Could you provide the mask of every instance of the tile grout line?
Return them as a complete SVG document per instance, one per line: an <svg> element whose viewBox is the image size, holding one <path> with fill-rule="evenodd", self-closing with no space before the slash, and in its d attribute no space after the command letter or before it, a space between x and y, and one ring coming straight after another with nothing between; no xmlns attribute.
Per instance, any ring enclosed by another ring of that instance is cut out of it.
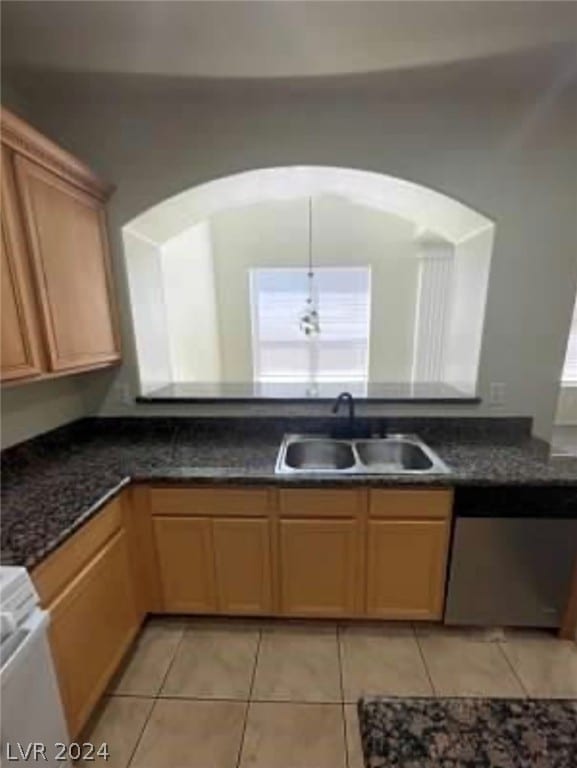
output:
<svg viewBox="0 0 577 768"><path fill-rule="evenodd" d="M112 692L110 693L106 693L103 695L111 698L122 699L154 699L158 698L153 694L139 693L120 693Z"/></svg>
<svg viewBox="0 0 577 768"><path fill-rule="evenodd" d="M123 695L112 695L110 698L132 699L139 700L177 701L184 702L188 701L207 702L240 703L244 703L249 700L243 697L209 696L205 696L161 695L157 697L141 695ZM352 705L352 703L343 701L339 698L334 700L314 700L298 698L280 698L276 699L266 698L253 698L250 699L250 703L267 704L304 704L314 706L325 706L338 707L342 704L348 704Z"/></svg>
<svg viewBox="0 0 577 768"><path fill-rule="evenodd" d="M511 671L514 677L517 681L526 698L531 698L531 696L524 684L521 677L517 672L514 666L510 660L507 654L501 646L506 642L497 641L496 645L499 647L500 652L505 659L507 664Z"/></svg>
<svg viewBox="0 0 577 768"><path fill-rule="evenodd" d="M412 629L413 633L419 652L422 661L424 666L427 677L429 681L434 698L439 698L440 695L435 686L433 680L431 673L428 666L424 652L422 648L420 640L419 635L414 625L412 625Z"/></svg>
<svg viewBox="0 0 577 768"><path fill-rule="evenodd" d="M126 764L126 768L130 768L142 739L145 730L149 722L153 712L159 699L159 695L171 669L179 649L184 638L185 628L183 627L181 636L175 647L174 652L166 671L160 683L156 693L152 697L152 704L138 736L134 747Z"/></svg>
<svg viewBox="0 0 577 768"><path fill-rule="evenodd" d="M341 697L341 709L344 740L344 747L345 751L344 755L346 768L350 768L349 753L349 746L348 731L345 707L346 705L345 701L344 688L343 669L341 647L341 626L339 622L336 623L336 637L338 658L339 674Z"/></svg>
<svg viewBox="0 0 577 768"><path fill-rule="evenodd" d="M252 675L248 693L248 698L246 701L246 706L242 731L236 763L236 768L240 768L244 746L247 725L250 707L255 684L256 675L263 634L262 625L259 630L258 638Z"/></svg>
<svg viewBox="0 0 577 768"><path fill-rule="evenodd" d="M145 730L152 715L156 702L156 698L149 699L151 703L148 713L144 721L129 757L126 763L126 768L130 768L138 748L143 736Z"/></svg>
<svg viewBox="0 0 577 768"><path fill-rule="evenodd" d="M157 700L164 697L160 695L175 662L177 656L183 643L187 628L186 626L183 626L181 636L175 647L172 657L163 676L154 698Z"/></svg>
<svg viewBox="0 0 577 768"><path fill-rule="evenodd" d="M337 623L337 636L339 669L340 673L341 695L343 704L349 703L346 698L345 694L344 675L343 652L343 648L341 642L341 625Z"/></svg>

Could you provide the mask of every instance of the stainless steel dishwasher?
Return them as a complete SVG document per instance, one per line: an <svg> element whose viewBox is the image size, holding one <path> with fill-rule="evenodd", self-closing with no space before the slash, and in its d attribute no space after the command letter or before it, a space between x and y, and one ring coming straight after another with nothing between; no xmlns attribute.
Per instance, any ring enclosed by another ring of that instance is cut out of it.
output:
<svg viewBox="0 0 577 768"><path fill-rule="evenodd" d="M577 490L573 488L468 488L457 491L455 503L455 523L451 552L450 570L444 623L451 624L503 626L558 627L567 601L573 565L577 556Z"/></svg>

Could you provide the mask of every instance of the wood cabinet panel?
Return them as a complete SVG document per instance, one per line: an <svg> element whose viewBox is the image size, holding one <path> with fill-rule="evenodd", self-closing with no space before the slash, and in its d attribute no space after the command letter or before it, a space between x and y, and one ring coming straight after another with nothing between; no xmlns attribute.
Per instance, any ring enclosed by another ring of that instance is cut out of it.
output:
<svg viewBox="0 0 577 768"><path fill-rule="evenodd" d="M360 588L358 523L353 520L337 520L281 519L280 524L281 613L304 616L347 616L355 614L359 606Z"/></svg>
<svg viewBox="0 0 577 768"><path fill-rule="evenodd" d="M214 562L212 546L211 523L210 518L154 517L153 522L154 532L158 561L163 611L181 613L211 613L216 611L216 594L214 576Z"/></svg>
<svg viewBox="0 0 577 768"><path fill-rule="evenodd" d="M152 514L174 516L178 515L193 516L237 516L252 517L268 515L271 507L270 496L270 490L266 488L241 489L237 488L179 488L158 487L150 489L150 503Z"/></svg>
<svg viewBox="0 0 577 768"><path fill-rule="evenodd" d="M1 133L2 143L12 151L30 159L49 171L65 179L94 196L104 201L108 199L114 190L113 186L104 182L94 174L90 168L69 152L58 145L6 108L2 107L0 111Z"/></svg>
<svg viewBox="0 0 577 768"><path fill-rule="evenodd" d="M367 613L373 617L396 619L441 619L443 606L449 526L448 522L440 520L373 520L369 522L367 576Z"/></svg>
<svg viewBox="0 0 577 768"><path fill-rule="evenodd" d="M122 516L121 499L117 498L112 501L98 513L84 526L66 541L52 554L38 565L32 572L32 578L41 600L43 607L47 607L76 575L98 552L106 542L122 526Z"/></svg>
<svg viewBox="0 0 577 768"><path fill-rule="evenodd" d="M51 612L50 638L71 735L76 736L85 724L147 612L318 617L362 617L413 620L438 620L442 617L449 532L451 495L450 491L334 489L281 489L279 509L274 507L275 492L270 489L160 488L135 487L115 499L33 571L32 575L43 605ZM367 518L367 499L371 498L373 516Z"/></svg>
<svg viewBox="0 0 577 768"><path fill-rule="evenodd" d="M125 532L121 529L113 537L57 598L49 608L51 613L50 641L71 738L75 737L84 725L111 678L128 646L138 630L139 621L132 593Z"/></svg>
<svg viewBox="0 0 577 768"><path fill-rule="evenodd" d="M217 518L212 521L215 564L219 611L228 614L266 614L271 612L272 604L271 534L269 521L264 519L227 519Z"/></svg>
<svg viewBox="0 0 577 768"><path fill-rule="evenodd" d="M349 518L358 517L362 511L365 496L363 490L353 489L315 489L297 488L295 489L281 489L279 493L279 506L281 516L324 518Z"/></svg>
<svg viewBox="0 0 577 768"><path fill-rule="evenodd" d="M15 161L17 180L24 208L24 218L45 328L50 368L56 372L106 364L119 359L120 355L113 298L103 202L23 156L16 156Z"/></svg>
<svg viewBox="0 0 577 768"><path fill-rule="evenodd" d="M453 492L449 489L439 489L435 490L429 489L371 489L369 496L369 517L402 519L423 518L434 518L445 519L451 516Z"/></svg>
<svg viewBox="0 0 577 768"><path fill-rule="evenodd" d="M31 288L28 255L16 200L12 172L12 157L8 151L2 146L1 167L1 191L2 195L0 256L1 266L1 364L0 368L2 381L34 377L42 371L42 364L34 300Z"/></svg>
<svg viewBox="0 0 577 768"><path fill-rule="evenodd" d="M151 613L157 613L162 611L162 603L157 552L154 533L153 522L150 510L148 489L144 485L136 484L128 489L123 497L123 506L125 525L129 539L129 551L135 596L136 603L141 616Z"/></svg>

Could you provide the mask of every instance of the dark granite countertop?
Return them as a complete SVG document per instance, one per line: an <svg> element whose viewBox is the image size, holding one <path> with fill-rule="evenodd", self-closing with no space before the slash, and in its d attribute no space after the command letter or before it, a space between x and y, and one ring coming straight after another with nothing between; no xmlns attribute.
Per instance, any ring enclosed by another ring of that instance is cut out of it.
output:
<svg viewBox="0 0 577 768"><path fill-rule="evenodd" d="M332 404L337 396L344 391L351 392L358 402L385 403L419 403L423 404L478 403L482 400L475 394L464 391L442 382L409 384L405 382L392 383L376 382L363 383L347 382L325 382L317 384L317 393L310 395L308 383L212 382L176 382L151 391L137 398L137 402L155 404L220 402L224 401L242 403L247 401L268 403L272 401L287 403L323 403Z"/></svg>
<svg viewBox="0 0 577 768"><path fill-rule="evenodd" d="M450 475L396 476L274 475L274 464L282 435L286 432L322 432L327 422L261 418L248 420L134 418L130 419L85 419L2 452L2 504L1 563L34 566L75 531L128 482L168 482L321 486L367 485L378 487L397 485L446 486L577 486L577 457L549 459L547 444L530 437L530 419L489 420L485 419L397 419L388 429L419 434L451 468ZM369 425L377 432L381 423Z"/></svg>

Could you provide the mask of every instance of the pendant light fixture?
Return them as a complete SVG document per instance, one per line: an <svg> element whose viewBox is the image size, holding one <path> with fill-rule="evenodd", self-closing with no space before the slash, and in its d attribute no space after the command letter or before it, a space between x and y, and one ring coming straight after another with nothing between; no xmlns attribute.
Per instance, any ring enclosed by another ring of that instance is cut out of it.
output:
<svg viewBox="0 0 577 768"><path fill-rule="evenodd" d="M312 196L309 200L308 213L308 262L307 285L307 297L305 305L299 319L299 326L301 331L308 337L315 337L319 335L321 331L319 313L317 305L317 294L316 290L312 248Z"/></svg>

